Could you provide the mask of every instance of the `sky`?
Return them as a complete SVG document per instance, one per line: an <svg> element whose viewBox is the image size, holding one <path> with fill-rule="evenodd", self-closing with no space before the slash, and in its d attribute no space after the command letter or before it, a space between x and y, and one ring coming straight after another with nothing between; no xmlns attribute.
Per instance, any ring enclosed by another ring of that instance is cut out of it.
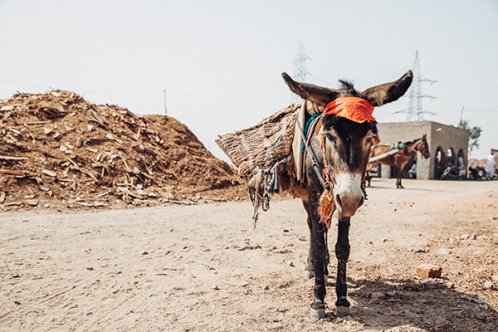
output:
<svg viewBox="0 0 498 332"><path fill-rule="evenodd" d="M54 88L76 91L91 102L115 104L126 107L137 114L164 114L164 88L168 114L185 123L216 156L227 159L214 142L217 135L251 126L289 104L293 97L279 74L285 71L292 75L299 42L306 46L308 82L331 87L337 86L337 79L351 79L360 90L396 79L412 67L418 49L422 76L438 82L432 84L422 83L423 94L437 99L423 98L423 108L438 114L424 118L456 126L461 116L483 129L479 150L472 152L472 157L485 158L491 147L498 148L498 0L458 1L454 0L298 1L291 0L211 1L143 1L110 0L106 1L0 0L0 99L8 98L17 91L38 93ZM398 101L378 108L374 114L379 122L404 121L407 115L395 112L408 108L408 98L404 97Z"/></svg>

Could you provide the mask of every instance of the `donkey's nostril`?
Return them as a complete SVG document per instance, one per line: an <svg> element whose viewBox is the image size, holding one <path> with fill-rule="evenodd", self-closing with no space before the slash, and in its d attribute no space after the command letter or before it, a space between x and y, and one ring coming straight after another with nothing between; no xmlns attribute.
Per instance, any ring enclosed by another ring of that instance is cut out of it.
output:
<svg viewBox="0 0 498 332"><path fill-rule="evenodd" d="M365 200L365 198L366 197L362 196L358 205L358 207L362 206Z"/></svg>
<svg viewBox="0 0 498 332"><path fill-rule="evenodd" d="M335 196L335 200L338 206L342 206L342 201L339 194L336 194Z"/></svg>

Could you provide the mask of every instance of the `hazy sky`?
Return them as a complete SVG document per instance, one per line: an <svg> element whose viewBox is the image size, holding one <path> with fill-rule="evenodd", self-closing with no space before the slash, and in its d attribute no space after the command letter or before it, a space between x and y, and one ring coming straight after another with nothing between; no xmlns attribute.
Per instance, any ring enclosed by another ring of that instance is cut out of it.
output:
<svg viewBox="0 0 498 332"><path fill-rule="evenodd" d="M308 59L308 81L323 85L335 86L338 78L352 79L360 89L396 79L413 66L415 51L419 49L422 74L438 83L423 85L423 92L437 97L434 101L424 100L424 108L437 113L426 118L448 124L457 124L463 106L463 118L483 128L481 147L473 156L484 157L492 146L498 148L498 0L455 1L416 0L412 1L196 1L43 1L0 1L0 98L7 98L16 91L42 92L50 87L71 90L82 94L91 102L119 104L139 114L164 112L163 89L167 90L168 113L183 122L218 156L223 155L213 142L217 134L248 127L290 103L291 94L279 75L283 71L294 73L293 64L299 42L305 43ZM408 97L378 109L374 112L379 122L404 120L405 115L392 113L407 107Z"/></svg>

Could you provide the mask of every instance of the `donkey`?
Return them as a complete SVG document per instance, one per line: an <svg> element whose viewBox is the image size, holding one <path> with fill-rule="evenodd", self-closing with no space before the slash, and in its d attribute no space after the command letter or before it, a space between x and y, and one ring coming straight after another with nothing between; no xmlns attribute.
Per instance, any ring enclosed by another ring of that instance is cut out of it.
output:
<svg viewBox="0 0 498 332"><path fill-rule="evenodd" d="M362 187L371 147L378 143L376 120L360 122L351 120L343 116L326 112L331 102L340 102L350 97L354 100L370 107L379 106L395 101L405 93L411 84L413 75L410 70L398 80L369 88L361 92L357 90L351 82L341 80L338 90L295 81L287 73L282 74L284 80L291 90L305 100L324 110L322 120L316 127L311 138L307 143L314 152L315 158L307 158L305 165L305 177L301 184L288 189L301 198L308 216L307 220L310 233L310 244L307 270L314 276L314 299L311 305L311 319L318 320L325 316L326 279L328 274L329 255L327 245L327 234L333 211L338 210L338 236L335 248L335 254L338 261L336 283L337 300L335 304L338 317L349 314L350 303L347 298L346 269L350 251L349 238L350 219L365 200ZM324 185L322 173L331 189L333 208L325 221L319 212ZM292 183L292 174L283 175L283 182ZM351 111L362 113L360 107Z"/></svg>
<svg viewBox="0 0 498 332"><path fill-rule="evenodd" d="M424 159L430 158L430 153L429 146L426 139L426 133L422 137L408 142L403 143L405 147L403 150L393 155L388 156L373 163L369 163L367 167L367 175L368 187L371 187L371 176L368 175L368 171L374 167L378 163L397 168L397 176L396 187L399 189L404 189L402 182L402 175L405 169L417 154L417 151L421 153ZM392 150L392 146L382 144L378 144L371 149L370 158L386 153Z"/></svg>

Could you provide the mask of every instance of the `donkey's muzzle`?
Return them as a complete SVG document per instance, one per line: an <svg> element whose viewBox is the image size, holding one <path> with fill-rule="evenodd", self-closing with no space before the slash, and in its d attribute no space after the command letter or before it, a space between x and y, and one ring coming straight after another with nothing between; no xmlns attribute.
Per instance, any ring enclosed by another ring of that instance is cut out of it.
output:
<svg viewBox="0 0 498 332"><path fill-rule="evenodd" d="M334 190L334 197L336 205L340 214L345 217L350 217L354 215L356 211L364 202L364 195L361 189L361 174L337 174L336 177L336 187Z"/></svg>
<svg viewBox="0 0 498 332"><path fill-rule="evenodd" d="M364 202L364 198L363 194L360 196L356 196L344 195L342 196L338 194L336 194L335 198L340 214L345 217L350 217L354 215L356 211Z"/></svg>

